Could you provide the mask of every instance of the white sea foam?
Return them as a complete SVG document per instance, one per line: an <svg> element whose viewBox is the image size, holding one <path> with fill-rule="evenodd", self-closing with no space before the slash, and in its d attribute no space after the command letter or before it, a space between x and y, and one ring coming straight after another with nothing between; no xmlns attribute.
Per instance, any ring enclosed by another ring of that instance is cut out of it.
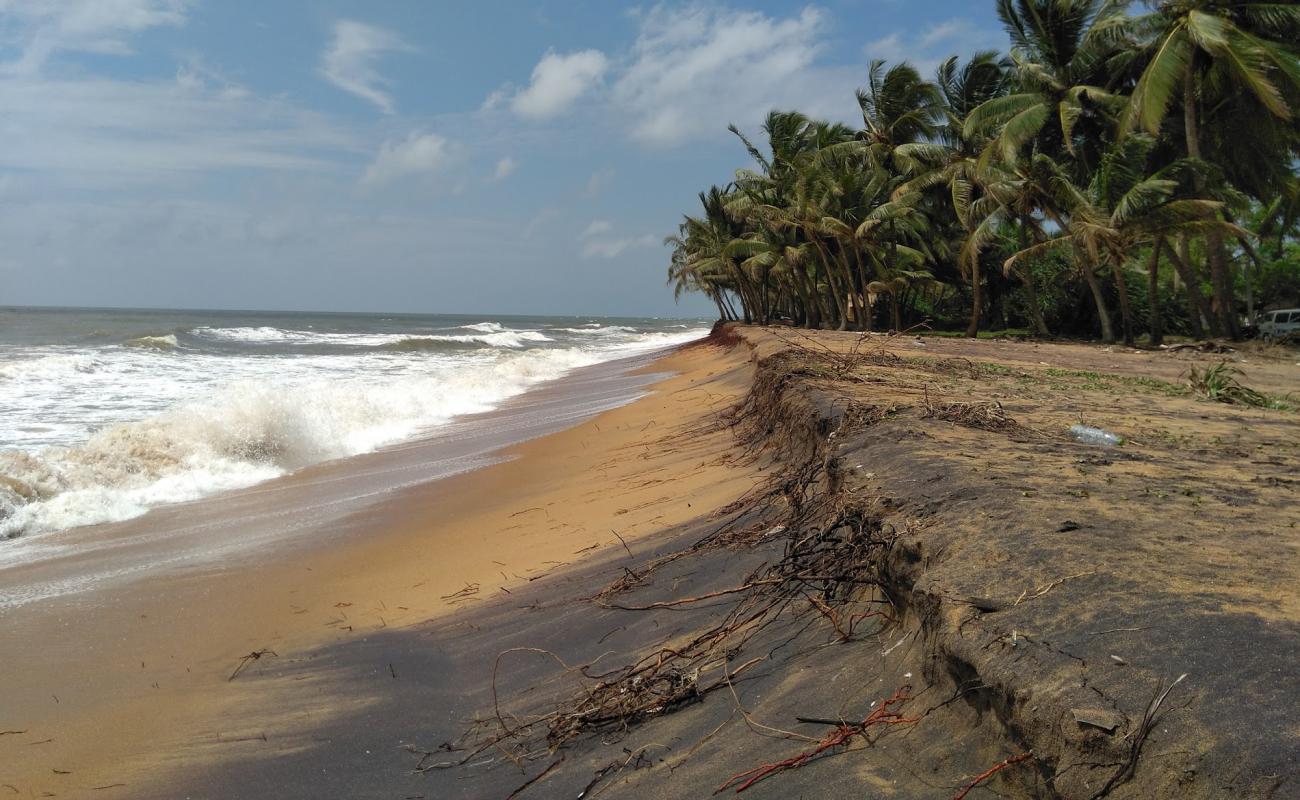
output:
<svg viewBox="0 0 1300 800"><path fill-rule="evenodd" d="M178 347L178 341L175 334L169 334L165 335L147 335L128 340L124 342L124 346L165 351L174 349Z"/></svg>
<svg viewBox="0 0 1300 800"><path fill-rule="evenodd" d="M554 340L539 331L492 329L484 322L470 334L332 334L267 327L194 328L194 336L246 343L344 341L360 345L357 355L270 357L188 355L184 348L174 357L134 348L103 349L98 355L58 354L0 363L0 377L19 376L12 397L30 409L7 428L0 414L0 434L59 444L0 451L0 538L132 518L157 505L184 501L261 482L311 464L367 452L420 434L458 415L488 410L540 381L556 378L575 367L690 340L700 332L635 334L633 328L623 331L625 339L572 347L526 347ZM486 346L462 355L373 350L379 346L426 339L431 342L466 342ZM59 393L96 402L42 412ZM88 414L102 427L86 429ZM33 433L38 420L47 433Z"/></svg>
<svg viewBox="0 0 1300 800"><path fill-rule="evenodd" d="M556 328L555 331L581 335L585 335L606 336L620 334L637 334L637 329L625 326L601 326L598 324L589 324L579 328Z"/></svg>
<svg viewBox="0 0 1300 800"><path fill-rule="evenodd" d="M103 364L98 358L85 354L55 354L19 359L0 363L0 378L15 380L23 380L57 378L80 373L90 373L95 371Z"/></svg>
<svg viewBox="0 0 1300 800"><path fill-rule="evenodd" d="M518 348L529 342L544 342L552 340L538 331L508 329L498 323L485 322L460 328L478 332L473 334L441 334L413 335L406 333L336 333L282 329L272 327L196 328L193 334L206 339L244 344L320 345L363 347L385 347L420 340L432 342L467 343L498 347Z"/></svg>

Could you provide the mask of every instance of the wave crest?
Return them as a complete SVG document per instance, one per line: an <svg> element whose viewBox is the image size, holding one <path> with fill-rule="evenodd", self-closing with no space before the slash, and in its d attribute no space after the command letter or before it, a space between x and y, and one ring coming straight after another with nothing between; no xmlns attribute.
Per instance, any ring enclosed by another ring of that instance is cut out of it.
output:
<svg viewBox="0 0 1300 800"><path fill-rule="evenodd" d="M100 360L91 356L82 354L50 355L27 359L23 359L0 364L0 377L11 379L40 379L57 378L75 373L91 373L96 371L103 365Z"/></svg>
<svg viewBox="0 0 1300 800"><path fill-rule="evenodd" d="M179 345L176 335L172 334L165 335L148 335L135 338L123 342L123 346L130 347L168 351L176 349Z"/></svg>
<svg viewBox="0 0 1300 800"><path fill-rule="evenodd" d="M248 486L312 464L367 452L410 437L460 415L484 411L538 383L599 358L574 350L535 350L501 355L491 360L382 381L370 376L343 381L321 379L287 386L276 380L245 381L228 386L204 401L183 405L156 417L107 427L76 448L50 447L41 452L0 451L0 538L128 519L155 505L193 500L214 493Z"/></svg>

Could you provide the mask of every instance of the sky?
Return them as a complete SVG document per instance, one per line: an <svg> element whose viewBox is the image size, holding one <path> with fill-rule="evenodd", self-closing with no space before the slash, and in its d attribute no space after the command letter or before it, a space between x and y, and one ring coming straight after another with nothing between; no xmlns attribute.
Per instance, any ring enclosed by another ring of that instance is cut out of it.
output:
<svg viewBox="0 0 1300 800"><path fill-rule="evenodd" d="M766 111L776 107L861 124L853 96L874 58L911 61L929 75L944 56L1006 46L990 1L827 0L815 5L782 2L627 4L603 0L369 0L0 0L0 305L36 305L420 312L693 316L713 311L701 297L675 302L665 282L669 251L662 243L709 185L726 183L748 159L728 123L756 135Z"/></svg>

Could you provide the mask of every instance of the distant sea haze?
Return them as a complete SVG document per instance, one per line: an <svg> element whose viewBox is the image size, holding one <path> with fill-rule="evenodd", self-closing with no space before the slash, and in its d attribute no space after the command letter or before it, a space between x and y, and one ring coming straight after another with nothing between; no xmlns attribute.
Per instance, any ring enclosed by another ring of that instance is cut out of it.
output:
<svg viewBox="0 0 1300 800"><path fill-rule="evenodd" d="M698 320L148 311L57 309L0 309L0 541L0 559L7 539L135 517L158 505L189 500L258 483L319 462L360 454L429 433L456 416L489 410L538 383L563 376L572 369L690 341L706 334L708 324Z"/></svg>

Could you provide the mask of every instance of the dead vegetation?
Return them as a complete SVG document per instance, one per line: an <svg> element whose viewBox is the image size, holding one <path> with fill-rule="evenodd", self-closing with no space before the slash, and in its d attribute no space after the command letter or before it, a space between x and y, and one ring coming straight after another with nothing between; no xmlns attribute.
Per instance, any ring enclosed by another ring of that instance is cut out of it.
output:
<svg viewBox="0 0 1300 800"><path fill-rule="evenodd" d="M569 666L552 653L534 649L525 650L554 660L581 685L571 699L546 712L524 717L506 712L496 702L492 716L481 720L467 735L458 759L418 765L420 770L453 768L493 753L520 764L550 758L584 737L619 735L653 718L670 714L732 684L769 657L747 651L754 639L776 625L825 625L828 641L842 643L854 640L869 619L887 626L892 620L877 571L881 554L892 545L896 532L882 523L871 502L837 491L827 443L897 413L897 408L852 404L837 409L835 429L824 430L815 415L791 414L782 389L800 377L818 377L843 365L827 365L821 357L796 354L766 368L746 400L723 415L718 424L731 428L747 447L748 457L780 459L769 480L730 508L713 531L687 548L655 558L636 568L624 567L624 574L590 599L602 607L637 612L727 603L719 621L691 638L666 644L617 669L598 671L594 665ZM681 559L722 548L743 549L780 545L781 557L746 576L736 585L698 595L646 603L623 602L620 596L651 584L657 571ZM907 699L900 694L860 724L842 726L823 743L827 750L875 725L902 720L888 708ZM776 429L787 429L779 441L808 443L804 447L768 454ZM788 430L792 419L806 421L807 430ZM768 774L795 767L790 764L745 781L749 785Z"/></svg>
<svg viewBox="0 0 1300 800"><path fill-rule="evenodd" d="M890 435L917 435L923 421L1000 434L1044 450L1067 442L1014 419L999 399L970 399L970 382L1005 376L1008 383L1024 377L1007 368L958 358L900 358L875 337L861 336L845 351L800 334L779 335L786 346L760 363L752 390L739 404L717 415L706 430L731 430L740 444L738 458L764 462L770 479L722 512L716 528L686 548L622 567L624 573L588 599L603 608L642 613L694 608L715 608L719 620L702 631L658 646L619 668L598 670L594 664L569 666L547 651L530 651L555 660L578 687L564 700L529 714L494 703L494 714L479 719L454 749L455 759L437 761L428 753L417 766L420 771L457 767L487 758L510 760L527 773L548 765L516 791L535 785L558 768L567 753L592 736L615 741L645 723L699 703L762 669L770 654L755 644L770 639L777 625L824 632L825 644L848 644L903 623L909 608L896 606L896 577L883 572L902 534L891 525L890 501L842 485L841 445L885 422L902 419ZM870 741L873 729L921 722L934 708L903 714L909 695L904 688L858 722L818 720L832 729L795 755L737 773L717 788L742 792L760 782L808 765L857 741ZM779 547L781 555L741 578L704 593L637 602L626 595L654 588L657 574L680 560L720 550L749 550ZM1022 740L1013 753L964 783L953 797L958 800L993 779L1016 781L1020 765L1037 765L1024 773L1027 785L1041 773L1049 787L1064 767L1050 754L1035 755ZM1126 754L1090 766L1107 771L1098 798L1133 779L1143 744L1175 682L1159 691L1137 728L1125 738ZM976 612L997 613L1050 602L1072 581L1098 574L1091 569L1015 586L1020 594ZM587 792L607 777L641 763L639 752L596 772ZM861 392L844 390L888 380L888 399L865 403ZM1012 630L1008 638L992 639L1012 647L1039 647L1036 640ZM990 687L958 683L958 696ZM874 373L891 369L886 379Z"/></svg>
<svg viewBox="0 0 1300 800"><path fill-rule="evenodd" d="M1207 399L1223 403L1272 408L1283 407L1285 402L1270 397L1241 383L1238 377L1244 375L1243 371L1225 360L1215 365L1199 370L1194 366L1190 367L1187 374L1188 385L1196 394Z"/></svg>

